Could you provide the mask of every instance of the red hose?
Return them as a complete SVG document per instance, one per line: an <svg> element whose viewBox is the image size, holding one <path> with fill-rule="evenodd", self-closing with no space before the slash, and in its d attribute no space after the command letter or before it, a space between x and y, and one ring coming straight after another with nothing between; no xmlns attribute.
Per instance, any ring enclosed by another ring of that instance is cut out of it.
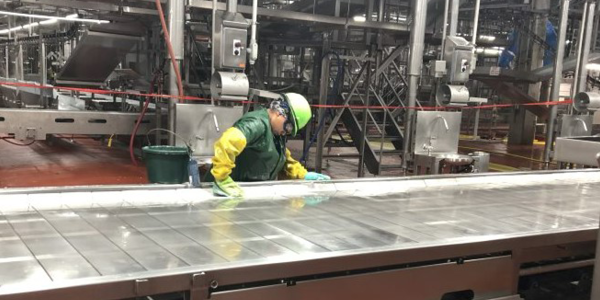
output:
<svg viewBox="0 0 600 300"><path fill-rule="evenodd" d="M156 6L159 13L159 19L160 19L164 35L165 42L166 42L171 61L175 74L177 78L177 82L179 93L179 97L184 97L184 92L182 83L182 79L179 71L179 67L176 62L174 53L170 39L170 35L168 31L161 4L160 0L155 0Z"/></svg>
<svg viewBox="0 0 600 300"><path fill-rule="evenodd" d="M130 138L129 148L130 156L132 162L136 167L138 164L134 154L134 149L133 149L135 137L138 131L141 121L145 115L146 112L150 102L150 97L146 97L146 101L145 102L142 110L139 115L137 120Z"/></svg>
<svg viewBox="0 0 600 300"><path fill-rule="evenodd" d="M130 139L129 148L130 156L132 163L136 166L138 165L134 153L134 141L140 126L141 122L147 111L150 101L150 97L146 97L146 100L142 109L137 119L132 133ZM152 78L150 84L149 94L152 94L154 91L154 86L159 76L161 76L163 70L165 65L166 60L163 60L158 69L155 70ZM156 104L158 107L158 102Z"/></svg>
<svg viewBox="0 0 600 300"><path fill-rule="evenodd" d="M156 0L156 5L161 23L170 58L173 69L177 78L177 82L179 94L179 97L184 97L184 92L181 75L175 57L165 19L160 0ZM139 115L130 138L129 149L131 162L136 166L138 165L134 153L133 149L135 137L139 128L141 121L145 115L150 102L150 97L146 97L146 100L143 108ZM153 92L153 88L156 77L159 72L157 72L152 80L150 94L154 93ZM164 63L159 69L159 71L163 69Z"/></svg>

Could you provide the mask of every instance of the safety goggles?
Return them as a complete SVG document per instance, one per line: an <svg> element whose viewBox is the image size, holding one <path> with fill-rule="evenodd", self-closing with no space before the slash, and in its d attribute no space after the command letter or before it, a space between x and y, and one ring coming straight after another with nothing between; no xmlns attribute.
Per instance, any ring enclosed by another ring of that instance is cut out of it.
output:
<svg viewBox="0 0 600 300"><path fill-rule="evenodd" d="M283 127L286 133L290 135L293 134L295 125L293 119L290 107L286 101L278 101L278 110L280 115L284 116L286 120L284 123Z"/></svg>

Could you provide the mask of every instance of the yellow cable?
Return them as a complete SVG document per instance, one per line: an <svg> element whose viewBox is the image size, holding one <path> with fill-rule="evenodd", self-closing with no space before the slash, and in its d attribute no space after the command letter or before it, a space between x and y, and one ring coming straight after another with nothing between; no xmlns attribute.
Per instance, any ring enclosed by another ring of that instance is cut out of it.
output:
<svg viewBox="0 0 600 300"><path fill-rule="evenodd" d="M539 160L518 155L508 153L492 152L487 150L469 147L461 146L458 147L461 148L472 150L485 152L493 154L509 156L510 157L520 158L523 159L539 163L544 163L544 161ZM552 162L551 162L551 164L556 164Z"/></svg>
<svg viewBox="0 0 600 300"><path fill-rule="evenodd" d="M108 144L108 148L111 148L112 144L112 141L115 134L113 134L109 137Z"/></svg>

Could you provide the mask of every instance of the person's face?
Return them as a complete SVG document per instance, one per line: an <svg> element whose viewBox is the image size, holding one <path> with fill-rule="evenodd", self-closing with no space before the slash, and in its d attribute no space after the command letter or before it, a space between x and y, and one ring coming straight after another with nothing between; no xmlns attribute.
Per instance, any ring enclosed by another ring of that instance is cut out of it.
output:
<svg viewBox="0 0 600 300"><path fill-rule="evenodd" d="M278 113L274 113L276 114L271 118L271 124L272 130L274 135L285 136L287 133L285 129L284 125L286 121L286 117Z"/></svg>

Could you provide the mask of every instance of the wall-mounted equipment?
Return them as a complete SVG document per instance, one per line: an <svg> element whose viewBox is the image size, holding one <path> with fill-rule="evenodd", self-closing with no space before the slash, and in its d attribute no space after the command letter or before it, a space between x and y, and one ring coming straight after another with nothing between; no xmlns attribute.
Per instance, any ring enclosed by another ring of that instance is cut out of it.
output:
<svg viewBox="0 0 600 300"><path fill-rule="evenodd" d="M249 82L246 74L242 73L215 71L211 79L211 94L214 99L223 100L234 100L243 101L248 99L249 89Z"/></svg>
<svg viewBox="0 0 600 300"><path fill-rule="evenodd" d="M448 36L446 39L444 50L444 58L447 64L447 68L448 72L447 77L447 82L451 84L466 83L469 79L469 75L472 71L473 68L472 63L474 52L474 46L462 37Z"/></svg>
<svg viewBox="0 0 600 300"><path fill-rule="evenodd" d="M579 112L584 113L586 112L600 110L600 94L592 92L579 92L574 98L573 105L575 109Z"/></svg>
<svg viewBox="0 0 600 300"><path fill-rule="evenodd" d="M214 51L214 68L217 70L225 69L244 70L246 66L247 46L247 34L248 22L241 14L224 11L219 11L216 13L215 28L215 34L213 39Z"/></svg>

